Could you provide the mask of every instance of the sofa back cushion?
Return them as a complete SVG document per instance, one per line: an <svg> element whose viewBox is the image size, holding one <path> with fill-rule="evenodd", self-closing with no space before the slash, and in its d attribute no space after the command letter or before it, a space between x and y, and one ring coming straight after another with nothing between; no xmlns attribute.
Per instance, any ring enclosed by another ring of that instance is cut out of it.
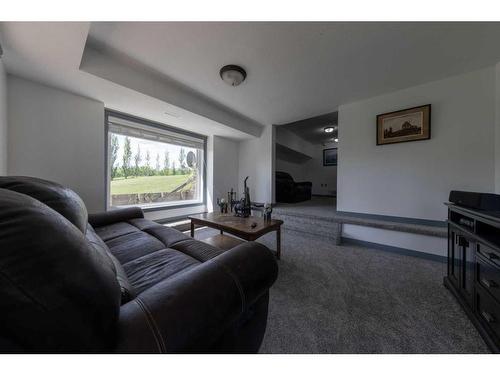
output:
<svg viewBox="0 0 500 375"><path fill-rule="evenodd" d="M89 352L112 351L120 306L120 290L114 269L86 239L80 229L60 214L41 202L27 195L0 188L0 336L29 352ZM55 204L64 211L73 211L68 206Z"/></svg>
<svg viewBox="0 0 500 375"><path fill-rule="evenodd" d="M285 172L280 171L276 171L275 174L275 176L277 180L281 180L293 183L294 182L293 177L289 174Z"/></svg>
<svg viewBox="0 0 500 375"><path fill-rule="evenodd" d="M57 183L33 177L19 176L0 176L0 188L11 190L30 196L45 204L63 216L79 229L83 233L85 233L88 220L88 215L86 207L81 198L72 190Z"/></svg>

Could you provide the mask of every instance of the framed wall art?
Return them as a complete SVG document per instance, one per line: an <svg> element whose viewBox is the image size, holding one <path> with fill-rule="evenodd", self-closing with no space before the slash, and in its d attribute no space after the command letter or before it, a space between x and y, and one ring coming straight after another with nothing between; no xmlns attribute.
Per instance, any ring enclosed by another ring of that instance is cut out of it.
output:
<svg viewBox="0 0 500 375"><path fill-rule="evenodd" d="M328 149L324 149L323 152L323 166L337 166L337 148L332 148Z"/></svg>
<svg viewBox="0 0 500 375"><path fill-rule="evenodd" d="M430 139L431 133L431 104L421 106L377 115L377 145L381 145Z"/></svg>

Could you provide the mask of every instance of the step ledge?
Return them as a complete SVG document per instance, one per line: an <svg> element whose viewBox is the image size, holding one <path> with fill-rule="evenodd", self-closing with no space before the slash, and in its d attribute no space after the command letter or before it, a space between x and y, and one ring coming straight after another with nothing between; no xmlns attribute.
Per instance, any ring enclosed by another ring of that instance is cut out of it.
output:
<svg viewBox="0 0 500 375"><path fill-rule="evenodd" d="M445 238L448 236L446 221L438 221L419 219L394 217L390 216L355 213L340 212L331 217L324 217L315 215L305 214L297 212L281 212L276 209L275 214L279 216L288 216L304 218L334 223L356 225L388 230Z"/></svg>

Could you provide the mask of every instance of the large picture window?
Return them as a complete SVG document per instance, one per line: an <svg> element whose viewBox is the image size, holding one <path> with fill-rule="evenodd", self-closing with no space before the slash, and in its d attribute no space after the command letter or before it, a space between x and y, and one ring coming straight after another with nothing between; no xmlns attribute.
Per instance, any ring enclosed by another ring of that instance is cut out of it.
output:
<svg viewBox="0 0 500 375"><path fill-rule="evenodd" d="M145 120L107 110L106 115L107 145L108 207L140 206L145 209L176 207L183 205L192 205L204 203L204 159L206 140L204 136L184 131Z"/></svg>

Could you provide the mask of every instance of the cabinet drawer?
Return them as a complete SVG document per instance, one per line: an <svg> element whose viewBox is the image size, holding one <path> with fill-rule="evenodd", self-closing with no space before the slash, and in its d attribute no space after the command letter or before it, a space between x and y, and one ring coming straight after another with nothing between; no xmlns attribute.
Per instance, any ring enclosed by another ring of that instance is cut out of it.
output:
<svg viewBox="0 0 500 375"><path fill-rule="evenodd" d="M478 244L477 245L477 252L487 259L488 259L492 262L498 266L500 266L500 253L497 251L481 243L480 243Z"/></svg>
<svg viewBox="0 0 500 375"><path fill-rule="evenodd" d="M500 304L493 299L480 285L477 285L476 292L476 311L479 318L484 324L488 326L491 330L496 335L497 339L500 338Z"/></svg>
<svg viewBox="0 0 500 375"><path fill-rule="evenodd" d="M492 294L495 298L497 302L500 302L500 269L497 267L492 265L487 262L482 260L478 256L476 267L477 267L476 278L477 282Z"/></svg>

